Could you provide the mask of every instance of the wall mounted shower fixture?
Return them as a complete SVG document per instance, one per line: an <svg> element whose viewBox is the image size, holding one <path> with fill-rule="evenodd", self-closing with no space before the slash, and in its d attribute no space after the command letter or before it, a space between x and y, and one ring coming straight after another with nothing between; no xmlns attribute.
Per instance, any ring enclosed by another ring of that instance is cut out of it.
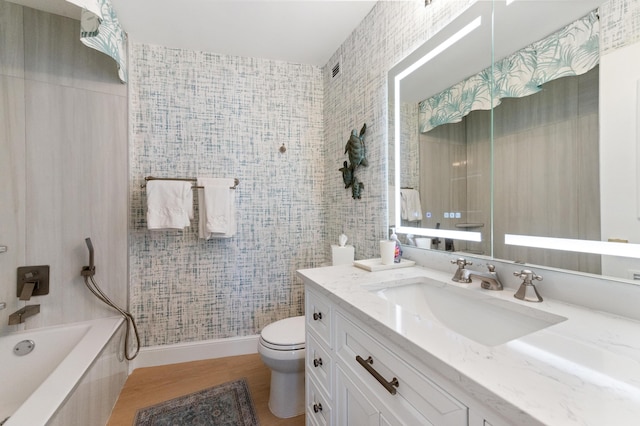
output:
<svg viewBox="0 0 640 426"><path fill-rule="evenodd" d="M49 265L42 265L38 266L25 266L17 268L17 295L20 300L28 300L33 296L45 295L49 294Z"/></svg>

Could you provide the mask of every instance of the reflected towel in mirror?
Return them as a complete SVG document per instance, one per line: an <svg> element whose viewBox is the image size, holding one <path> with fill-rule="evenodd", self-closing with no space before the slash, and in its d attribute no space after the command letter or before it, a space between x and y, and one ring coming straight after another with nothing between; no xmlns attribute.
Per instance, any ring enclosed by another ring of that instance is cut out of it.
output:
<svg viewBox="0 0 640 426"><path fill-rule="evenodd" d="M401 196L401 218L410 222L417 221L421 220L422 216L422 211L421 206L420 195L418 191L414 189L409 189L403 188L400 190Z"/></svg>

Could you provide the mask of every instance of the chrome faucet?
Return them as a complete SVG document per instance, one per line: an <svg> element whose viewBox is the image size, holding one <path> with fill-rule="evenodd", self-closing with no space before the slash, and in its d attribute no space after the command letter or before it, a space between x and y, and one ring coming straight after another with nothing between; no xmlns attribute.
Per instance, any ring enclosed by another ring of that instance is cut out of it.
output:
<svg viewBox="0 0 640 426"><path fill-rule="evenodd" d="M543 277L536 274L536 273L530 270L525 270L518 272L514 272L514 275L524 280L523 281L517 292L514 295L514 297L524 301L537 302L542 302L543 299L538 292L534 284L533 285L533 280L542 281Z"/></svg>
<svg viewBox="0 0 640 426"><path fill-rule="evenodd" d="M11 314L10 313L8 325L15 325L20 324L25 322L26 318L38 314L40 311L40 305L28 305L26 306Z"/></svg>
<svg viewBox="0 0 640 426"><path fill-rule="evenodd" d="M465 271L464 267L467 265L471 265L474 263L470 262L467 262L465 258L460 257L460 258L451 261L452 264L457 264L458 268L455 272L453 278L452 276L452 281L457 282L463 282L467 283L471 281L467 278L466 282L463 276L463 275Z"/></svg>
<svg viewBox="0 0 640 426"><path fill-rule="evenodd" d="M503 290L503 286L499 279L496 271L495 270L495 266L491 264L487 264L488 272L484 272L469 270L463 270L462 281L460 282L471 282L473 278L477 278L481 280L481 288L485 289L490 290L498 291Z"/></svg>

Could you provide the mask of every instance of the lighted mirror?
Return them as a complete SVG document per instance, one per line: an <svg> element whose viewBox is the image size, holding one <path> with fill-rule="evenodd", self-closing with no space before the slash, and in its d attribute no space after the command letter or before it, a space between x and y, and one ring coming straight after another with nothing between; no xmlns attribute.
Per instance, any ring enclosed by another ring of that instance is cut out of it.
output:
<svg viewBox="0 0 640 426"><path fill-rule="evenodd" d="M478 1L427 42L389 71L390 222L408 243L419 247L475 254L531 264L631 279L635 271L640 237L636 156L639 78L625 62L640 57L632 27L617 31L623 1L611 0L600 10L601 0L567 1ZM610 47L611 34L624 33L629 45ZM599 41L609 33L609 40Z"/></svg>

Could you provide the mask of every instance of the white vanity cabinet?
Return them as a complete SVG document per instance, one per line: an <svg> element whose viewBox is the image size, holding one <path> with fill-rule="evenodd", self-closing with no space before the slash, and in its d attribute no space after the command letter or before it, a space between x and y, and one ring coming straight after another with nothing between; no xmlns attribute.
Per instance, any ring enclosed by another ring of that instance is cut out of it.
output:
<svg viewBox="0 0 640 426"><path fill-rule="evenodd" d="M305 364L306 420L308 425L331 425L335 424L333 417L333 398L335 370L333 351L333 331L332 327L333 315L328 299L307 291L305 298L306 359Z"/></svg>
<svg viewBox="0 0 640 426"><path fill-rule="evenodd" d="M393 350L362 323L331 303L327 298L314 292L307 285L306 294L307 323L306 336L307 347L306 374L307 425L442 425L461 426L469 424L468 408L434 382L422 367L418 370L404 361L401 350Z"/></svg>

